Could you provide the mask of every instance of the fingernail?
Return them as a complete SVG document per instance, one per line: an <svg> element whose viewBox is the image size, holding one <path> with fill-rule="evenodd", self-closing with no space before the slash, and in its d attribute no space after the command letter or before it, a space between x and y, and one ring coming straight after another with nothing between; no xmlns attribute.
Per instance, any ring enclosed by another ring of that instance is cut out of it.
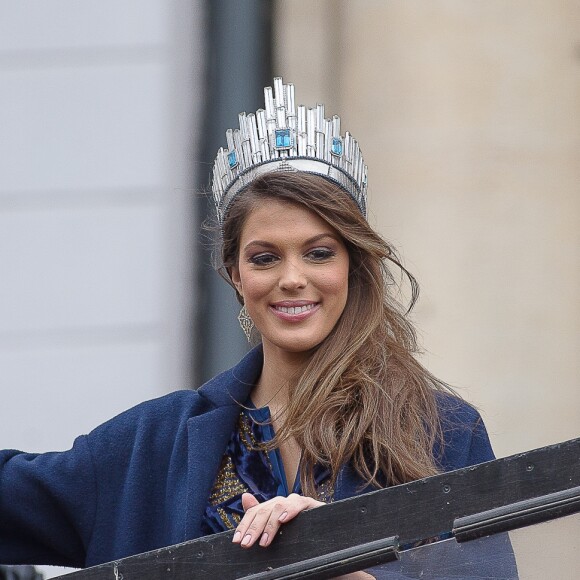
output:
<svg viewBox="0 0 580 580"><path fill-rule="evenodd" d="M288 515L288 512L283 512L279 517L279 521L281 522L285 520Z"/></svg>
<svg viewBox="0 0 580 580"><path fill-rule="evenodd" d="M250 542L252 538L253 537L249 534L247 534L244 538L241 543L242 546L247 546Z"/></svg>
<svg viewBox="0 0 580 580"><path fill-rule="evenodd" d="M268 533L263 533L263 534L260 540L260 545L263 546L267 545L268 539Z"/></svg>
<svg viewBox="0 0 580 580"><path fill-rule="evenodd" d="M237 542L239 541L241 537L241 533L240 531L236 531L233 537L233 542Z"/></svg>

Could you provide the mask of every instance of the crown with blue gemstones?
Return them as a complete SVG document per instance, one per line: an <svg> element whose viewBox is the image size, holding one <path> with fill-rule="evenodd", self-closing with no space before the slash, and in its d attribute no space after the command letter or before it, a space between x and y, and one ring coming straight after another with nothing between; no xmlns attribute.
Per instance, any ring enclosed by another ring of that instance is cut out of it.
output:
<svg viewBox="0 0 580 580"><path fill-rule="evenodd" d="M347 131L343 138L340 133L340 117L336 115L329 119L324 117L324 104L319 104L314 108L308 108L302 105L295 107L294 84L284 84L280 76L274 79L274 89L268 86L264 89L265 109L260 109L254 114L239 113L239 129L226 131L227 148L219 148L213 167L213 183L212 187L219 223L223 222L230 204L239 193L254 180L265 173L276 171L300 171L319 175L341 187L355 200L362 214L366 217L367 169L357 142Z"/></svg>

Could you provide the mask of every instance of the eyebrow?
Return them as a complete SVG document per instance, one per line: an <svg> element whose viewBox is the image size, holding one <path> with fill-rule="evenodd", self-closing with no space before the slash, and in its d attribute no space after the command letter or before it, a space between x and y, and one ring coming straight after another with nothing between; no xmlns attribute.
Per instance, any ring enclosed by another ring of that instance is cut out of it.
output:
<svg viewBox="0 0 580 580"><path fill-rule="evenodd" d="M304 245L309 245L317 242L325 238L329 238L333 240L338 241L337 236L329 232L325 232L317 235L305 240ZM276 245L271 242L260 240L252 240L244 247L244 251L253 246L259 246L269 248L274 248Z"/></svg>

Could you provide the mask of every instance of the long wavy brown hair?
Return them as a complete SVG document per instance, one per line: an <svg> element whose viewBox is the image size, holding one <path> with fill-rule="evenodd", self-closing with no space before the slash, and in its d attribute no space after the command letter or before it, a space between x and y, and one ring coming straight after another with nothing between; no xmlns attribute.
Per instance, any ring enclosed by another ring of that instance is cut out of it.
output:
<svg viewBox="0 0 580 580"><path fill-rule="evenodd" d="M274 199L303 206L318 215L341 235L349 253L350 262L348 296L345 308L333 330L317 348L291 389L283 423L271 445L276 446L293 437L302 450L300 475L303 493L316 497L313 466L317 463L330 467L333 484L341 467L349 463L366 483L377 488L406 482L438 473L433 447L441 432L435 392L448 390L447 386L432 375L415 359L418 349L416 333L407 315L418 297L418 286L414 278L402 265L394 248L370 227L353 200L342 189L321 177L301 172L271 172L253 181L233 202L224 221L222 247L222 275L238 263L240 238L246 219L254 207ZM408 279L411 291L409 307L404 307L397 298L401 286L391 270L393 266Z"/></svg>

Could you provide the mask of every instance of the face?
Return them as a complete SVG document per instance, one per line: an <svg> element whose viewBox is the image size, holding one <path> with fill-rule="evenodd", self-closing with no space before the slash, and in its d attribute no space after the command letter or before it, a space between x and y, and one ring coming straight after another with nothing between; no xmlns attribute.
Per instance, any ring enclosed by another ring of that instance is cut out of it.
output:
<svg viewBox="0 0 580 580"><path fill-rule="evenodd" d="M333 329L344 309L348 295L349 256L346 247L339 234L321 218L301 206L275 200L271 200L254 209L248 217L241 233L238 264L231 273L235 287L243 298L248 312L262 336L265 353L277 349L292 353L306 353L321 343Z"/></svg>

